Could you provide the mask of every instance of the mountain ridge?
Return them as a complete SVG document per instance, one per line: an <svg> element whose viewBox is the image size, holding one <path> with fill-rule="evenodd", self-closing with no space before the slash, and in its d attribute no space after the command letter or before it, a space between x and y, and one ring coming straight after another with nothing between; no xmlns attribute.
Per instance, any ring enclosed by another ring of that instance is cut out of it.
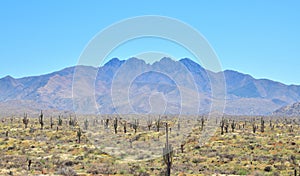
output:
<svg viewBox="0 0 300 176"><path fill-rule="evenodd" d="M152 105L150 101L152 94L161 93L166 102L166 110L178 112L178 108L182 108L178 103L182 91L190 96L187 100L186 111L190 111L194 103L198 103L193 99L199 93L201 101L200 113L208 113L207 110L211 104L211 91L210 78L218 80L222 74L224 74L226 86L226 98L225 113L230 114L242 115L245 114L249 115L254 114L262 115L271 114L280 107L300 101L300 86L296 85L286 85L279 82L266 79L255 79L251 75L242 73L232 70L226 70L217 73L207 70L200 65L190 59L186 58L175 61L169 58L163 58L159 61L150 64L137 58L131 58L127 60L120 60L117 58L113 58L102 66L98 67L84 66L85 65L68 67L54 72L42 75L19 78L14 78L10 76L6 76L0 79L0 102L5 108L5 102L12 101L32 101L36 103L32 109L36 109L45 108L72 111L73 109L72 85L75 71L83 71L79 79L95 81L95 97L97 105L102 113L116 113L118 110L124 112L133 113L125 110L126 108L121 105L114 107L113 96L111 91L115 83L132 81L133 88L127 89L136 93L132 95L132 103L140 108L133 107L133 109L139 109L143 112L148 112ZM136 80L130 77L136 74L143 74ZM96 78L91 78L92 72L97 74ZM38 108L38 104L44 105ZM139 93L140 97L136 95Z"/></svg>

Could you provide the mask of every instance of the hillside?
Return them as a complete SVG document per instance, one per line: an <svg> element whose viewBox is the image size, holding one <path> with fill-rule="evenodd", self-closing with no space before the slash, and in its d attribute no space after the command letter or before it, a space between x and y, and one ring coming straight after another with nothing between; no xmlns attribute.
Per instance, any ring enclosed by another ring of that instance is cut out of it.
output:
<svg viewBox="0 0 300 176"><path fill-rule="evenodd" d="M2 113L22 113L25 111L36 111L43 109L65 111L76 111L84 113L160 113L164 112L173 114L180 113L192 114L199 113L209 113L213 98L211 83L218 85L220 84L220 78L224 75L226 82L226 100L225 113L230 114L236 114L263 115L270 114L280 107L300 101L300 86L291 86L265 79L256 79L249 75L230 70L227 70L223 72L215 73L205 69L190 59L185 58L178 61L174 61L168 58L164 58L152 64L147 64L142 60L135 58L131 58L125 61L114 58L103 66L98 68L86 66L79 66L67 68L49 74L37 76L16 79L10 76L0 79L0 105ZM74 80L74 73L78 74ZM86 99L81 99L83 95Z"/></svg>
<svg viewBox="0 0 300 176"><path fill-rule="evenodd" d="M275 113L273 113L274 115L283 116L281 115L286 116L300 116L300 102L296 102L298 103L295 103L291 105L285 106L280 108L273 112Z"/></svg>

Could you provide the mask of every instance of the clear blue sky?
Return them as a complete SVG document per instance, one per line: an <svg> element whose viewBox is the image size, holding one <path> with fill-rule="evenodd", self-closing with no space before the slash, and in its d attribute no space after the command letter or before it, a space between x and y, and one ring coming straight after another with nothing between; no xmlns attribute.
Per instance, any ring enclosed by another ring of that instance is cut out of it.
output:
<svg viewBox="0 0 300 176"><path fill-rule="evenodd" d="M28 1L2 0L0 4L0 59L1 63L0 70L0 78L9 75L19 77L48 73L76 64L82 51L92 37L107 26L126 18L144 15L161 15L179 19L195 28L205 36L218 55L223 69L230 69L249 74L257 78L267 78L289 84L300 84L300 1L255 0L217 1L184 1L180 2L170 1L86 1ZM121 59L125 59L127 53L120 53ZM139 44L134 47L143 47L151 45L142 46ZM174 56L181 57L178 53Z"/></svg>

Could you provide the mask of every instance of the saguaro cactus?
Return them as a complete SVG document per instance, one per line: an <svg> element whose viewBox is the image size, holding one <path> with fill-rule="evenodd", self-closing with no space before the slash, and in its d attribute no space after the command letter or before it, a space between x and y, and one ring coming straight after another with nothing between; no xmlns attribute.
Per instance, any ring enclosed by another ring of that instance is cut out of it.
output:
<svg viewBox="0 0 300 176"><path fill-rule="evenodd" d="M119 119L115 118L114 123L114 128L115 134L117 134L118 120Z"/></svg>
<svg viewBox="0 0 300 176"><path fill-rule="evenodd" d="M181 153L185 152L184 151L184 145L186 144L182 143L180 146L181 150Z"/></svg>
<svg viewBox="0 0 300 176"><path fill-rule="evenodd" d="M81 141L81 137L82 133L80 129L80 127L77 132L78 142L79 144Z"/></svg>
<svg viewBox="0 0 300 176"><path fill-rule="evenodd" d="M203 116L201 118L201 131L203 131L204 127L205 120Z"/></svg>
<svg viewBox="0 0 300 176"><path fill-rule="evenodd" d="M156 127L158 133L160 128L160 123L161 119L160 116L159 116L156 122Z"/></svg>
<svg viewBox="0 0 300 176"><path fill-rule="evenodd" d="M173 155L173 148L171 144L169 144L168 133L168 123L166 123L166 143L164 148L163 149L163 156L164 162L167 166L166 175L169 176L171 175L171 170Z"/></svg>
<svg viewBox="0 0 300 176"><path fill-rule="evenodd" d="M88 130L89 123L87 119L85 119L84 124L84 129L87 130Z"/></svg>
<svg viewBox="0 0 300 176"><path fill-rule="evenodd" d="M253 133L255 133L257 129L257 127L255 123L252 124Z"/></svg>
<svg viewBox="0 0 300 176"><path fill-rule="evenodd" d="M135 118L134 123L132 126L134 130L135 134L137 131L137 129L139 125L139 122L137 118L136 120Z"/></svg>
<svg viewBox="0 0 300 176"><path fill-rule="evenodd" d="M225 122L223 118L222 119L220 123L221 133L222 136L224 133L224 128Z"/></svg>
<svg viewBox="0 0 300 176"><path fill-rule="evenodd" d="M147 122L148 131L149 130L150 132L152 125L152 120L149 116Z"/></svg>
<svg viewBox="0 0 300 176"><path fill-rule="evenodd" d="M58 117L58 126L62 126L62 122L63 124L60 114Z"/></svg>
<svg viewBox="0 0 300 176"><path fill-rule="evenodd" d="M105 129L108 129L109 125L109 119L106 119L105 122Z"/></svg>
<svg viewBox="0 0 300 176"><path fill-rule="evenodd" d="M70 114L69 121L69 126L74 126L72 127L76 126L77 122L76 119L76 115L73 119L71 115Z"/></svg>
<svg viewBox="0 0 300 176"><path fill-rule="evenodd" d="M24 113L23 122L23 123L25 126L25 128L27 128L29 121L29 119L27 117L27 113Z"/></svg>
<svg viewBox="0 0 300 176"><path fill-rule="evenodd" d="M265 127L265 122L262 116L261 119L261 131L263 134Z"/></svg>
<svg viewBox="0 0 300 176"><path fill-rule="evenodd" d="M225 132L228 133L228 130L229 126L228 121L226 121L225 125L224 129L225 127Z"/></svg>
<svg viewBox="0 0 300 176"><path fill-rule="evenodd" d="M43 113L41 109L41 112L39 116L39 122L41 126L41 131L43 128L44 124L43 117Z"/></svg>
<svg viewBox="0 0 300 176"><path fill-rule="evenodd" d="M53 122L52 115L50 118L50 127L52 130L54 123Z"/></svg>
<svg viewBox="0 0 300 176"><path fill-rule="evenodd" d="M30 170L32 162L31 160L28 160L28 170Z"/></svg>
<svg viewBox="0 0 300 176"><path fill-rule="evenodd" d="M236 125L235 121L233 120L231 124L232 132L234 132Z"/></svg>
<svg viewBox="0 0 300 176"><path fill-rule="evenodd" d="M124 129L124 133L128 132L127 131L127 127L125 126L127 126L127 122L125 120L123 124Z"/></svg>

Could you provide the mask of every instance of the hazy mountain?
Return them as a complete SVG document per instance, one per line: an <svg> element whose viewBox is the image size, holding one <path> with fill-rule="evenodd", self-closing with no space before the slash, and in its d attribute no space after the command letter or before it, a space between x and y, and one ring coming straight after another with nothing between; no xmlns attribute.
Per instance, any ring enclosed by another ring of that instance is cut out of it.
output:
<svg viewBox="0 0 300 176"><path fill-rule="evenodd" d="M300 116L300 102L296 102L298 103L295 103L291 105L285 106L280 108L273 112L275 113L272 114L276 115L281 116Z"/></svg>
<svg viewBox="0 0 300 176"><path fill-rule="evenodd" d="M209 113L213 100L220 102L212 94L212 87L211 83L219 85L221 76L225 76L226 90L226 100L225 113L230 114L270 114L280 107L300 101L300 86L293 85L289 86L281 83L265 79L256 79L249 75L243 74L235 71L227 70L223 72L216 73L206 70L198 64L187 58L175 61L168 58L164 58L152 64L148 64L143 61L136 58L131 58L125 61L114 58L101 67L97 68L88 66L81 66L66 68L59 71L44 75L15 79L9 76L0 79L0 103L1 111L7 113L14 111L19 112L29 110L33 111L41 109L66 110L71 111L75 108L78 112L89 113L160 113L164 112L171 113Z"/></svg>

